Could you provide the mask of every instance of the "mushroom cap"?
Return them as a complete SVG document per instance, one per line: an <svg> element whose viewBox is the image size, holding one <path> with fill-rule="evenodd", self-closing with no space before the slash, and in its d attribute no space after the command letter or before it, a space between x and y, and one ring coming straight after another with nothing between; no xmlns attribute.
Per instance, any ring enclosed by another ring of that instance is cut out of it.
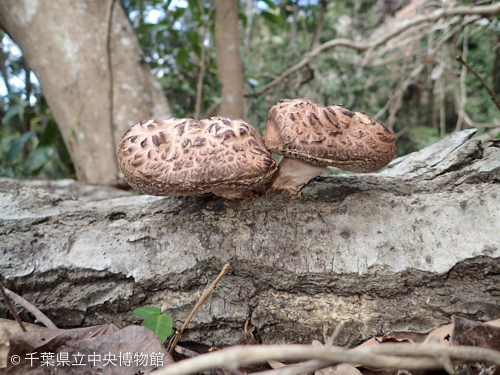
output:
<svg viewBox="0 0 500 375"><path fill-rule="evenodd" d="M178 119L174 118L161 121L153 120L138 123L124 134L118 152L119 164L127 182L135 189L143 193L154 195L181 196L193 195L220 189L252 189L267 185L276 169L276 164L270 152L266 149L263 139L254 127L242 120L232 121L225 117L219 116L198 121L191 119Z"/></svg>
<svg viewBox="0 0 500 375"><path fill-rule="evenodd" d="M271 151L283 156L299 160L305 163L321 166L334 166L352 172L374 172L387 165L394 158L396 149L394 134L382 124L376 122L363 112L353 112L339 105L323 107L316 103L307 99L293 99L291 100L282 100L270 108L266 122L266 126L264 138L267 148Z"/></svg>

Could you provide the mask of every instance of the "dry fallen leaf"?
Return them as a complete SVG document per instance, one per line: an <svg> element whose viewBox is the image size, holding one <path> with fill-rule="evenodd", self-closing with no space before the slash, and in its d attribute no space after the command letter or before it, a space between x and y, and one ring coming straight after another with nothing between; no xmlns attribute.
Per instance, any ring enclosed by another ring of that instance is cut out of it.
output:
<svg viewBox="0 0 500 375"><path fill-rule="evenodd" d="M237 341L236 345L261 345L262 343L262 339L258 327L252 327L252 328L246 331L241 338Z"/></svg>
<svg viewBox="0 0 500 375"><path fill-rule="evenodd" d="M31 375L53 374L55 369L59 369L66 375L96 373L110 375L133 375L141 372L146 374L158 367L162 367L173 362L167 350L155 334L147 328L140 326L129 326L120 330L115 325L106 325L68 330L50 330L38 332L15 333L10 336L10 346L6 375L18 374Z"/></svg>
<svg viewBox="0 0 500 375"><path fill-rule="evenodd" d="M287 365L281 362L274 360L268 360L267 362L272 369L276 369L284 367L288 366Z"/></svg>
<svg viewBox="0 0 500 375"><path fill-rule="evenodd" d="M500 351L500 327L491 324L480 322L470 320L456 316L452 316L452 321L454 326L451 336L451 345L457 345L474 346L492 349L495 350Z"/></svg>
<svg viewBox="0 0 500 375"><path fill-rule="evenodd" d="M398 332L398 336L402 337L401 338L397 338L392 336L388 334L381 337L373 337L359 345L356 347L363 347L373 345L388 343L415 343L411 340L403 337L400 332Z"/></svg>
<svg viewBox="0 0 500 375"><path fill-rule="evenodd" d="M258 327L252 327L248 330L248 320L245 326L245 332L236 343L235 345L262 345L262 339ZM251 365L238 369L241 371L249 373L253 372L260 371L267 369L271 366L270 362L268 367L267 364L259 364Z"/></svg>
<svg viewBox="0 0 500 375"><path fill-rule="evenodd" d="M347 364L343 363L344 364L339 364L334 366L318 370L315 373L315 375L362 375L362 372L361 372L351 364Z"/></svg>
<svg viewBox="0 0 500 375"><path fill-rule="evenodd" d="M427 337L423 342L424 343L438 343L442 345L449 346L450 344L450 338L453 328L453 324L449 324L438 327L437 327L430 331L430 332Z"/></svg>
<svg viewBox="0 0 500 375"><path fill-rule="evenodd" d="M22 331L18 323L14 320L0 318L0 369L7 367L7 359L9 351L10 345L9 339L11 334ZM38 331L47 330L47 328L34 324L23 322L24 325L28 332L34 331Z"/></svg>

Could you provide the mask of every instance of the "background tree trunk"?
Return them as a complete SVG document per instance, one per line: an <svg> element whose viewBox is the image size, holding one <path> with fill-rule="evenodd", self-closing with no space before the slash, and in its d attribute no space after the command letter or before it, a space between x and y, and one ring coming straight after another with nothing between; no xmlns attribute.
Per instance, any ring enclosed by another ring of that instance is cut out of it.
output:
<svg viewBox="0 0 500 375"><path fill-rule="evenodd" d="M238 5L236 0L215 0L215 38L219 81L222 83L222 101L219 114L233 119L244 118L243 75L243 68L239 49L240 43L238 21Z"/></svg>
<svg viewBox="0 0 500 375"><path fill-rule="evenodd" d="M91 183L109 184L117 179L119 170L116 158L116 150L123 133L132 125L138 121L155 117L161 118L170 116L170 109L159 84L150 72L150 67L141 61L142 53L137 40L118 1L113 8L110 33L110 48L111 56L107 56L107 12L111 3L105 0L94 1L58 0L42 2L35 0L5 0L0 3L0 25L21 48L26 62L36 75L72 156L79 180ZM108 57L111 62L111 77L108 70ZM114 88L111 102L110 82Z"/></svg>
<svg viewBox="0 0 500 375"><path fill-rule="evenodd" d="M7 287L33 302L61 328L112 322L120 326L133 322L132 309L142 306L155 305L170 313L178 324L184 320L202 292L216 276L225 262L231 261L233 268L196 315L182 340L214 345L232 344L240 336L246 319L260 327L266 343L303 342L321 338L324 326L331 333L337 323L342 320L346 322L339 344L353 344L372 335L395 330L425 330L447 322L452 314L488 320L500 317L500 183L500 143L491 142L484 146L476 139L468 140L474 131L466 131L454 135L429 148L396 160L382 174L342 175L316 179L303 190L302 198L293 200L281 195L242 201L230 201L210 195L184 198L166 198L147 196L121 196L99 189L100 197L88 195L82 200L71 198L78 190L67 191L58 183L49 183L57 194L16 181L3 179L0 183L0 271ZM0 316L8 316L5 305L0 300Z"/></svg>

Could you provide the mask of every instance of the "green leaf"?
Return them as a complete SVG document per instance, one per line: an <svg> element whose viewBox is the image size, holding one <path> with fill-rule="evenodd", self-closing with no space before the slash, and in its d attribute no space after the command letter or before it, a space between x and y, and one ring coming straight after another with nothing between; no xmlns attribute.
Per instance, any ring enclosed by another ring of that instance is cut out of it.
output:
<svg viewBox="0 0 500 375"><path fill-rule="evenodd" d="M191 43L194 50L194 51L198 57L199 58L201 58L201 36L196 32L192 32L190 36L191 36Z"/></svg>
<svg viewBox="0 0 500 375"><path fill-rule="evenodd" d="M58 136L59 132L57 125L57 124L53 118L50 118L47 123L39 138L39 142L38 146L52 146L56 140L57 136Z"/></svg>
<svg viewBox="0 0 500 375"><path fill-rule="evenodd" d="M28 106L28 102L27 101L23 101L19 103L11 106L7 111L4 116L2 120L2 124L5 125L14 117L18 115L22 119L24 111L24 109Z"/></svg>
<svg viewBox="0 0 500 375"><path fill-rule="evenodd" d="M23 166L26 170L30 171L31 175L37 175L45 165L52 156L54 151L52 145L48 146L41 145L39 144L36 148L31 151L26 160Z"/></svg>
<svg viewBox="0 0 500 375"><path fill-rule="evenodd" d="M133 314L134 316L146 318L153 314L159 314L161 313L161 309L157 307L153 307L152 306L148 307L141 307L133 310Z"/></svg>
<svg viewBox="0 0 500 375"><path fill-rule="evenodd" d="M281 24L282 22L282 20L280 16L276 14L266 11L262 11L261 14L265 19L275 24Z"/></svg>
<svg viewBox="0 0 500 375"><path fill-rule="evenodd" d="M168 25L163 22L160 22L156 24L143 24L136 28L137 32L152 33L160 33L165 31L169 29L169 25Z"/></svg>
<svg viewBox="0 0 500 375"><path fill-rule="evenodd" d="M246 29L248 25L248 20L247 16L244 13L240 12L238 14L239 19L242 21L242 27Z"/></svg>
<svg viewBox="0 0 500 375"><path fill-rule="evenodd" d="M0 174L1 177L12 178L12 179L15 178L15 174L12 167L8 167L4 169L2 168L0 168L1 173Z"/></svg>
<svg viewBox="0 0 500 375"><path fill-rule="evenodd" d="M173 323L171 317L165 314L151 314L143 321L142 325L154 332L160 339L164 343L168 337L172 332L173 327Z"/></svg>
<svg viewBox="0 0 500 375"><path fill-rule="evenodd" d="M276 9L276 4L271 0L261 0L265 3L272 9Z"/></svg>
<svg viewBox="0 0 500 375"><path fill-rule="evenodd" d="M178 7L172 13L172 15L175 22L177 20L185 13L186 9L187 8L182 8Z"/></svg>
<svg viewBox="0 0 500 375"><path fill-rule="evenodd" d="M11 162L17 159L25 145L32 137L36 135L37 132L33 130L33 131L28 132L23 134L13 142L11 144L7 152L6 159L7 161L11 161Z"/></svg>
<svg viewBox="0 0 500 375"><path fill-rule="evenodd" d="M198 0L188 0L188 4L190 9L193 14L193 15L196 20L196 17L200 15L201 11Z"/></svg>
<svg viewBox="0 0 500 375"><path fill-rule="evenodd" d="M14 133L3 138L0 142L0 154L3 153L3 152L10 143L15 140L17 136Z"/></svg>
<svg viewBox="0 0 500 375"><path fill-rule="evenodd" d="M179 49L175 57L178 65L181 66L183 66L187 59L189 55L188 51L184 48L180 48L182 49Z"/></svg>

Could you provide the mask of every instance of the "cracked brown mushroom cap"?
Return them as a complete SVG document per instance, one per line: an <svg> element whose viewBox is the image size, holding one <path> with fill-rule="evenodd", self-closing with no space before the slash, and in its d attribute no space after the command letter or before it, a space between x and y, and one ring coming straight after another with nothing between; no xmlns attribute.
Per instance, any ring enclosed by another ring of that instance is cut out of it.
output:
<svg viewBox="0 0 500 375"><path fill-rule="evenodd" d="M299 191L307 182L318 174L327 166L334 166L347 171L364 173L377 171L385 166L393 159L396 150L394 134L383 125L376 122L363 112L353 112L339 105L324 107L307 99L294 99L292 100L282 100L269 109L264 137L267 148L271 151L284 157L279 166L278 170L268 191L271 194L279 191L283 191L293 196L300 196Z"/></svg>
<svg viewBox="0 0 500 375"><path fill-rule="evenodd" d="M253 195L253 190L267 185L276 170L276 164L270 152L266 149L263 139L254 127L242 120L232 121L225 117L218 116L198 121L190 119L151 120L134 125L123 137L118 152L119 164L127 182L135 189L142 193L160 196L187 196L210 192L231 199L240 199Z"/></svg>

